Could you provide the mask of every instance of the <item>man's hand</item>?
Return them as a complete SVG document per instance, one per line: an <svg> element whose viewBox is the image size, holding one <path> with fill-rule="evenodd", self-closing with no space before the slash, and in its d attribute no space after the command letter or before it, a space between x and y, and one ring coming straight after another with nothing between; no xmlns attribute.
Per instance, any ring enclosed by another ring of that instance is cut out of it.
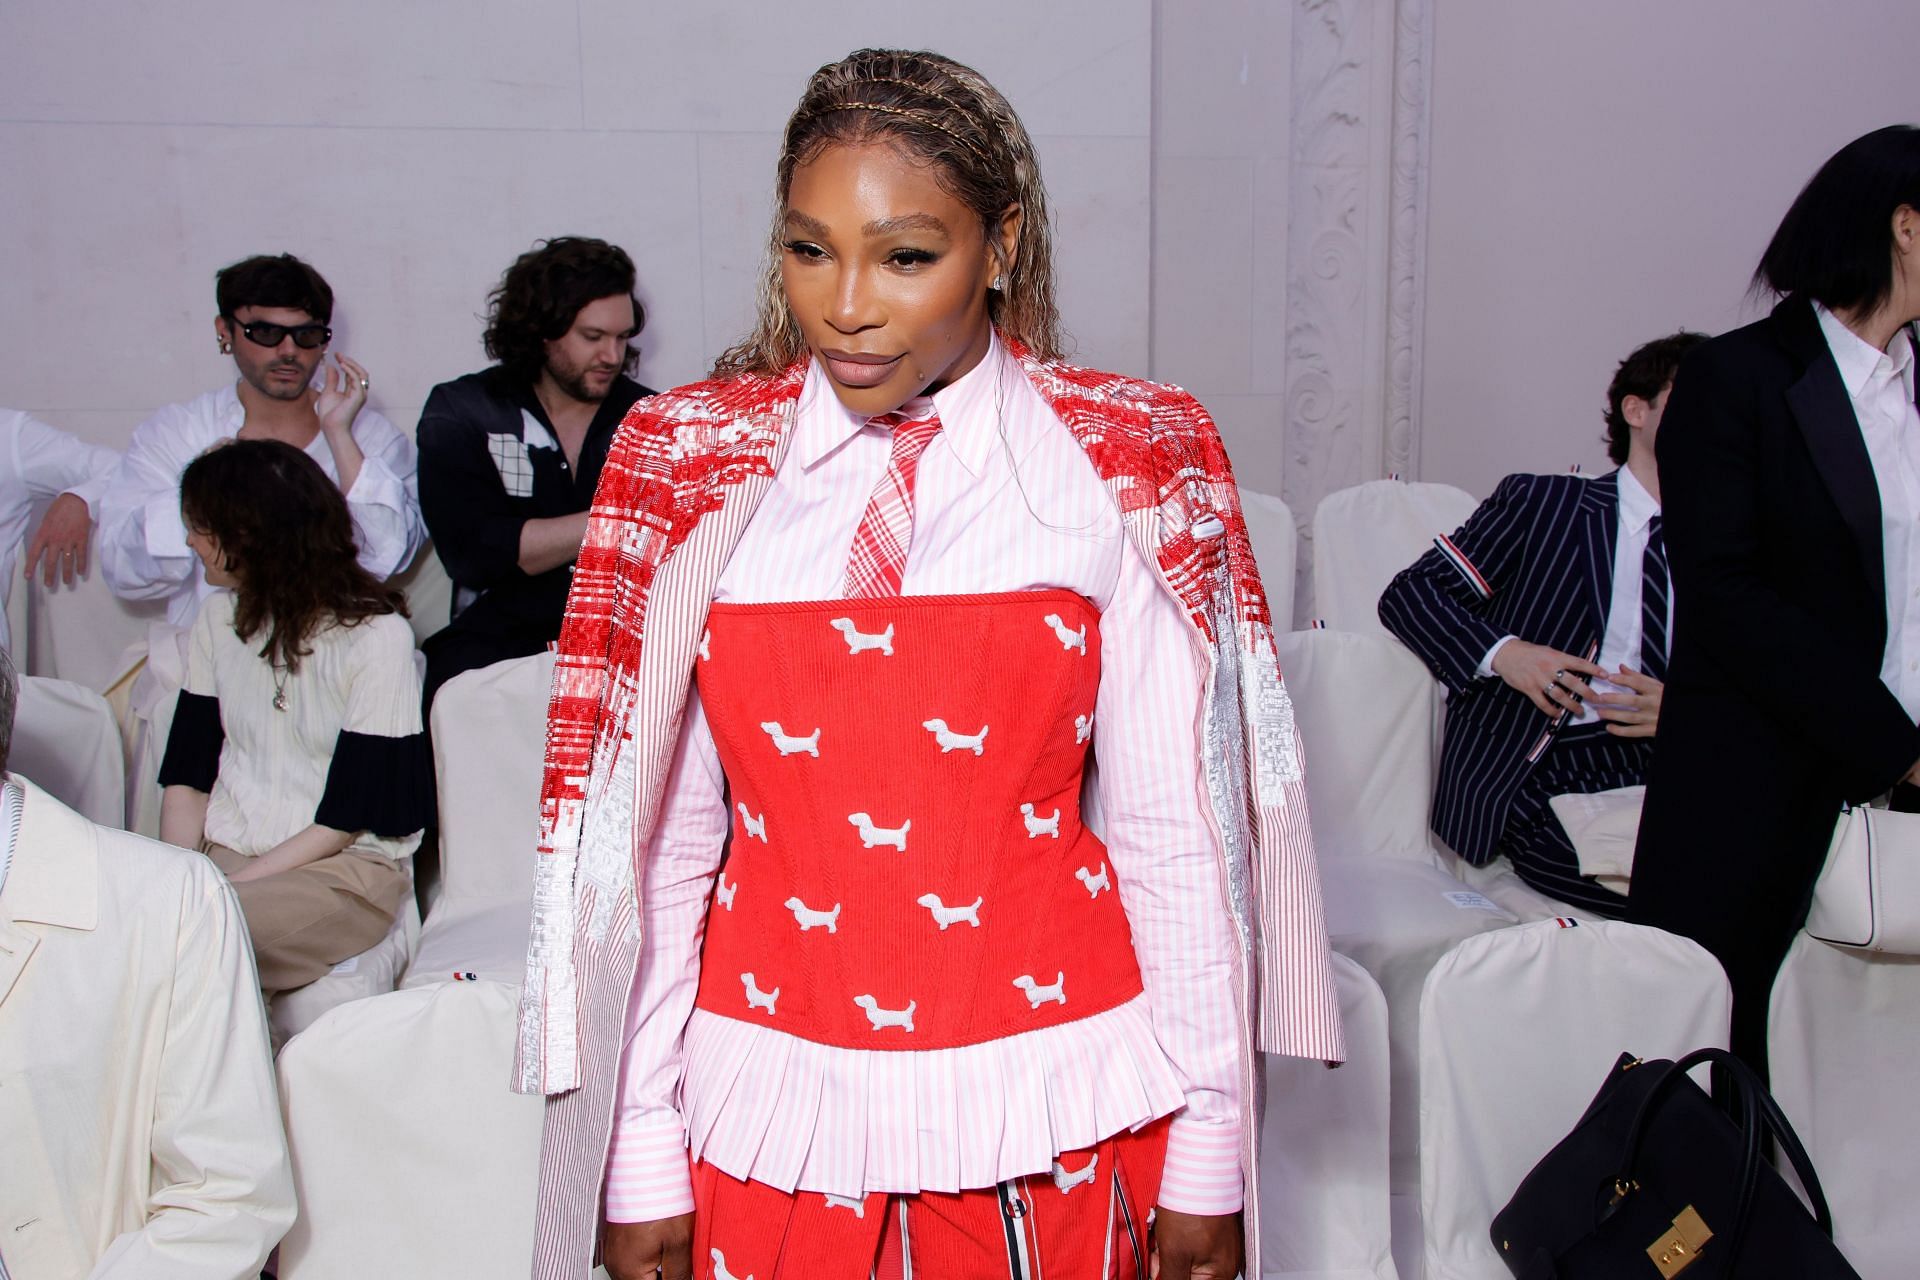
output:
<svg viewBox="0 0 1920 1280"><path fill-rule="evenodd" d="M337 369L322 368L321 385L315 405L315 411L323 431L334 437L344 432L350 439L352 424L368 400L370 379L365 368L348 357L336 355Z"/></svg>
<svg viewBox="0 0 1920 1280"><path fill-rule="evenodd" d="M1606 670L1592 662L1549 647L1529 643L1515 638L1502 645L1494 657L1493 668L1503 681L1524 695L1544 714L1557 717L1563 710L1578 713L1580 702L1592 696L1590 686L1580 677L1607 677Z"/></svg>
<svg viewBox="0 0 1920 1280"><path fill-rule="evenodd" d="M37 563L44 557L43 581L48 588L55 585L57 575L63 575L65 583L70 586L87 571L92 519L85 501L73 493L65 493L55 498L29 541L26 553L25 576L31 580Z"/></svg>
<svg viewBox="0 0 1920 1280"><path fill-rule="evenodd" d="M1655 736L1664 687L1663 682L1622 665L1618 673L1607 677L1610 681L1625 686L1630 693L1595 693L1589 701L1602 719L1609 721L1606 731L1616 736L1627 738L1650 738Z"/></svg>
<svg viewBox="0 0 1920 1280"><path fill-rule="evenodd" d="M1155 1211L1150 1276L1158 1280L1233 1280L1239 1273L1243 1256L1240 1215L1196 1215L1161 1209Z"/></svg>
<svg viewBox="0 0 1920 1280"><path fill-rule="evenodd" d="M611 1280L654 1280L657 1272L661 1280L692 1280L691 1242L694 1216L687 1214L671 1218L641 1223L606 1223L603 1241L603 1264Z"/></svg>

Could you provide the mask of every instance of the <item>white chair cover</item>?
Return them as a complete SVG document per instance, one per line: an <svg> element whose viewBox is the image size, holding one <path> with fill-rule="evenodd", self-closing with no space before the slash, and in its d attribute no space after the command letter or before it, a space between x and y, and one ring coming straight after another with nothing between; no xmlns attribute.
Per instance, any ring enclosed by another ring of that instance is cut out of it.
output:
<svg viewBox="0 0 1920 1280"><path fill-rule="evenodd" d="M1377 615L1378 598L1393 577L1432 547L1435 536L1452 532L1478 507L1476 499L1449 485L1383 480L1368 482L1324 496L1313 517L1313 614L1335 629L1385 634Z"/></svg>
<svg viewBox="0 0 1920 1280"><path fill-rule="evenodd" d="M1392 1096L1392 1187L1409 1195L1418 1188L1418 1040L1420 993L1430 967L1458 941L1514 923L1514 917L1438 868L1428 828L1433 757L1431 680L1421 663L1390 637L1312 629L1277 636L1279 658L1292 699L1305 760L1312 820L1333 948L1363 965L1383 989L1389 1013Z"/></svg>
<svg viewBox="0 0 1920 1280"><path fill-rule="evenodd" d="M115 829L124 828L126 820L123 747L118 725L104 697L79 683L45 677L21 676L9 766L95 824Z"/></svg>
<svg viewBox="0 0 1920 1280"><path fill-rule="evenodd" d="M1920 958L1876 955L1827 945L1801 933L1791 947L1772 992L1769 1055L1772 1091L1808 1150L1832 1211L1837 1244L1865 1280L1902 1280L1913 1275L1920 1248L1920 1216L1914 1212L1914 1173L1920 1140Z"/></svg>
<svg viewBox="0 0 1920 1280"><path fill-rule="evenodd" d="M402 591L407 599L411 625L418 645L448 624L454 587L431 543L423 546L412 565L389 581L389 586Z"/></svg>
<svg viewBox="0 0 1920 1280"><path fill-rule="evenodd" d="M335 966L331 971L310 985L280 994L272 1001L269 1013L270 1030L276 1043L285 1043L328 1012L344 1004L393 991L408 968L422 929L414 896L409 889L386 936L372 948Z"/></svg>
<svg viewBox="0 0 1920 1280"><path fill-rule="evenodd" d="M25 655L23 671L70 680L104 694L139 662L146 650L149 625L166 620L163 601L124 601L116 597L106 584L96 561L90 557L89 574L70 587L62 583L50 588L36 579L26 584L28 630L14 633L15 656Z"/></svg>
<svg viewBox="0 0 1920 1280"><path fill-rule="evenodd" d="M1388 1132L1387 1011L1380 988L1359 964L1336 954L1334 964L1350 1059L1336 1071L1314 1062L1274 1056L1266 1057L1267 1098L1261 1148L1263 1243L1259 1271L1262 1280L1397 1280L1391 1252L1388 1180Z"/></svg>
<svg viewBox="0 0 1920 1280"><path fill-rule="evenodd" d="M1649 927L1606 921L1567 926L1544 920L1478 936L1456 945L1427 976L1420 1009L1420 1161L1426 1280L1508 1280L1509 1273L1489 1242L1489 1224L1534 1165L1574 1126L1622 1051L1646 1058L1675 1058L1697 1047L1726 1045L1732 1001L1726 979L1713 955L1689 940Z"/></svg>
<svg viewBox="0 0 1920 1280"><path fill-rule="evenodd" d="M517 983L449 983L387 994L335 1009L286 1046L278 1061L280 1088L300 1207L299 1218L279 1249L281 1280L357 1280L362 1277L459 1277L463 1280L524 1280L531 1258L543 1101L508 1090L516 1024Z"/></svg>
<svg viewBox="0 0 1920 1280"><path fill-rule="evenodd" d="M1250 540L1276 628L1282 630L1292 628L1297 567L1298 530L1291 508L1278 496L1242 490L1240 496Z"/></svg>
<svg viewBox="0 0 1920 1280"><path fill-rule="evenodd" d="M457 972L517 983L524 956L530 921L546 711L554 661L549 652L460 674L440 689L431 712L439 798L441 889L426 921L414 965L402 984L409 987L447 981Z"/></svg>

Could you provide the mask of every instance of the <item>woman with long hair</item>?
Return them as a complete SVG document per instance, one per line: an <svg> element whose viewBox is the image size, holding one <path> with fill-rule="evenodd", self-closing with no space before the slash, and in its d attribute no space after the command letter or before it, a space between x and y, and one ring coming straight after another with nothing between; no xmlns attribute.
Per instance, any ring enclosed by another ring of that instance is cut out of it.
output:
<svg viewBox="0 0 1920 1280"><path fill-rule="evenodd" d="M1920 421L1914 373L1920 302L1920 127L1895 125L1858 138L1828 160L1792 204L1760 261L1755 283L1781 299L1766 318L1697 347L1679 367L1656 446L1674 595L1673 643L1629 898L1630 917L1695 938L1719 956L1734 986L1733 1049L1764 1071L1768 998L1776 971L1802 922L1842 804L1889 795L1895 808L1920 807Z"/></svg>
<svg viewBox="0 0 1920 1280"><path fill-rule="evenodd" d="M975 71L932 53L863 50L816 72L788 124L777 170L775 223L754 332L720 358L712 379L638 404L620 430L598 491L558 650L517 1084L548 1099L534 1274L572 1278L587 1270L597 1236L613 1277L809 1277L1145 1276L1234 1277L1257 1236L1253 1176L1260 1049L1334 1061L1343 1051L1292 715L1232 476L1214 424L1185 392L1062 362L1047 203L1032 142L1005 99Z"/></svg>
<svg viewBox="0 0 1920 1280"><path fill-rule="evenodd" d="M282 442L241 440L216 446L187 466L179 486L183 521L210 584L227 589L206 601L190 633L186 674L160 774L163 840L207 853L233 884L248 922L263 991L269 995L306 985L383 938L411 885L399 861L413 853L432 807L432 783L420 715L419 681L403 601L357 563L352 520L341 492L307 454Z"/></svg>

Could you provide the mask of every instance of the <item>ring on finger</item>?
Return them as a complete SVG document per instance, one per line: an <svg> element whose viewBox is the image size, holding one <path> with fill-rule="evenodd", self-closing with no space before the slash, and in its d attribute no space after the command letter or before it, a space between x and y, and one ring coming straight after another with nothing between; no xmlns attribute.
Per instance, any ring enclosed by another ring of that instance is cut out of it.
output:
<svg viewBox="0 0 1920 1280"><path fill-rule="evenodd" d="M359 379L359 384L362 389L367 389L370 385L370 380L366 378Z"/></svg>

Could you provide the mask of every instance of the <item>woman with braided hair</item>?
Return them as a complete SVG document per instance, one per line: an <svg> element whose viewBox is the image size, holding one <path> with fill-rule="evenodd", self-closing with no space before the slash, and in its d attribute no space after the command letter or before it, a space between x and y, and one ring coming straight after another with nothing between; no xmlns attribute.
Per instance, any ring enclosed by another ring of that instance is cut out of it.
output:
<svg viewBox="0 0 1920 1280"><path fill-rule="evenodd" d="M1032 143L1006 100L975 71L932 53L863 50L816 72L788 124L778 166L774 230L753 333L720 357L712 378L638 404L620 429L596 497L561 636L550 716L534 921L516 1064L517 1087L548 1095L534 1275L577 1278L600 1249L614 1279L952 1277L1233 1277L1257 1247L1258 1050L1336 1061L1343 1053L1293 720L1230 469L1212 420L1185 392L1062 362L1046 200Z"/></svg>

